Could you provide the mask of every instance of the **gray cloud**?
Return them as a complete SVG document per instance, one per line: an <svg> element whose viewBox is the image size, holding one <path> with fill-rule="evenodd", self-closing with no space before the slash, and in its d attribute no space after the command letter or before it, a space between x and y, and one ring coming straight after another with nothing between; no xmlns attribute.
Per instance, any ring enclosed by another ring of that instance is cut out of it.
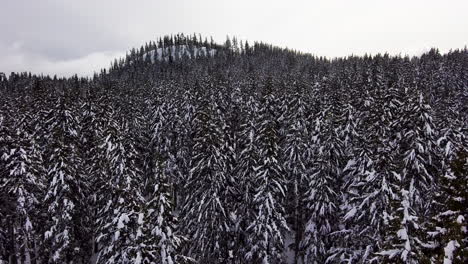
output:
<svg viewBox="0 0 468 264"><path fill-rule="evenodd" d="M70 75L75 73L89 75L103 67L107 67L115 56L122 56L126 51L158 36L179 32L190 33L197 32L222 42L227 34L250 40L260 40L320 55L331 56L384 52L408 54L417 54L431 47L439 47L443 52L453 48L461 48L468 44L468 19L465 14L468 4L465 0L449 0L445 1L425 0L406 1L402 0L386 1L364 0L349 1L329 0L256 0L221 1L217 0L139 0L135 1L121 0L14 0L1 3L0 14L0 71L31 71L35 73Z"/></svg>
<svg viewBox="0 0 468 264"><path fill-rule="evenodd" d="M121 57L125 54L121 52L102 51L85 53L85 55L68 58L54 58L38 52L33 52L24 48L20 42L16 42L9 46L4 46L0 44L0 71L8 72L16 72L29 71L38 74L43 74L63 76L70 76L76 73L82 76L90 76L96 71L100 69L109 67L111 61L115 58Z"/></svg>

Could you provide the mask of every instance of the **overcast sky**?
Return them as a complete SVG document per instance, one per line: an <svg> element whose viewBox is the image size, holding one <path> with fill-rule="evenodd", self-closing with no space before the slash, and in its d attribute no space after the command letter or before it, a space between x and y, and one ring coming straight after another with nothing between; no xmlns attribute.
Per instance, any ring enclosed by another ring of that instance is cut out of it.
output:
<svg viewBox="0 0 468 264"><path fill-rule="evenodd" d="M322 56L335 57L356 54L387 52L394 54L418 55L432 47L438 47L442 52L468 45L468 0L309 0L191 0L0 0L0 72L23 71L70 76L71 74L88 75L104 67L108 67L113 58L121 56L132 47L139 47L147 41L166 34L182 33L186 34L200 33L204 36L211 36L222 43L228 35L251 41L257 40Z"/></svg>

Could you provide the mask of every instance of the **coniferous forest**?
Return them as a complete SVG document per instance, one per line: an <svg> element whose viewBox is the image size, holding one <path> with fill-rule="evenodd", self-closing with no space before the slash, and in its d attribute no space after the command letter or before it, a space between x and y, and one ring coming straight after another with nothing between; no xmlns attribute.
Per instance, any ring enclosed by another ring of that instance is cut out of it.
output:
<svg viewBox="0 0 468 264"><path fill-rule="evenodd" d="M280 264L369 263L467 263L468 259L468 180L468 49L456 50L441 55L436 48L414 58L382 54L329 59L261 43L252 44L229 37L223 45L201 37L178 34L152 41L114 61L110 68L87 78L76 76L69 78L18 73L0 74L0 263L103 263L107 264L244 263Z"/></svg>

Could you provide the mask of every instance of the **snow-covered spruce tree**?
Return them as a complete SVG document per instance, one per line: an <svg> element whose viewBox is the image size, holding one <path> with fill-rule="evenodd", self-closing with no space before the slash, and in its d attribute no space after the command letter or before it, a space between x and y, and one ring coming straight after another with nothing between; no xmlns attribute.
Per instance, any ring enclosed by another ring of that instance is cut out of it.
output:
<svg viewBox="0 0 468 264"><path fill-rule="evenodd" d="M10 223L10 229L5 229L6 233L10 236L11 241L0 240L3 245L7 246L11 245L11 249L12 261L25 262L30 262L35 260L36 256L36 242L38 242L39 234L38 226L40 221L38 216L41 212L40 203L43 198L43 192L44 188L41 177L44 173L40 156L36 147L33 137L30 133L30 128L28 123L31 119L28 113L23 112L13 124L16 129L16 133L8 133L2 119L0 116L0 127L4 125L5 127L0 128L1 134L0 141L2 146L0 154L0 192L4 195L0 195L3 206L0 209L2 218Z"/></svg>
<svg viewBox="0 0 468 264"><path fill-rule="evenodd" d="M144 154L143 171L142 194L144 199L144 203L140 211L142 214L142 222L144 226L138 239L138 243L148 245L142 255L142 263L163 263L165 264L176 263L178 258L183 259L178 253L182 238L176 234L177 220L174 209L172 194L171 182L166 172L170 171L169 146L170 141L167 130L169 123L167 112L167 103L160 101L152 102L148 100L147 104L149 107L145 122L146 126L142 127L139 138L144 143L148 144L144 146L140 146L140 154Z"/></svg>
<svg viewBox="0 0 468 264"><path fill-rule="evenodd" d="M171 127L170 144L169 159L170 164L168 173L173 181L174 203L177 209L183 207L183 200L185 196L185 189L184 187L187 182L190 171L190 163L194 144L192 136L195 122L193 122L195 117L195 107L197 98L194 94L193 88L183 87L188 89L172 102L172 106L179 106L174 108L171 112L173 120ZM175 88L175 84L171 84L170 88ZM179 197L181 201L179 203Z"/></svg>
<svg viewBox="0 0 468 264"><path fill-rule="evenodd" d="M7 192L3 190L2 186L4 181L7 177L9 173L4 169L2 169L6 167L6 161L5 157L7 157L9 150L8 143L12 141L12 129L7 124L6 119L8 110L5 107L3 100L0 100L0 203L0 248L0 253L1 259L8 259L12 251L10 250L12 243L7 230L12 226L11 222L7 220L7 216L12 212L12 208Z"/></svg>
<svg viewBox="0 0 468 264"><path fill-rule="evenodd" d="M141 181L141 170L136 164L137 154L125 120L114 118L110 120L107 128L104 133L105 137L100 147L105 151L105 168L107 172L108 185L102 185L99 191L100 195L106 202L103 208L99 209L98 229L99 234L96 240L99 246L98 263L143 263L143 255L155 245L138 244L140 238L145 230L144 216L141 212L141 206L143 203L143 198L140 191Z"/></svg>
<svg viewBox="0 0 468 264"><path fill-rule="evenodd" d="M401 122L402 127L401 132L401 138L399 142L402 160L400 172L404 180L404 186L410 193L411 202L419 214L427 217L430 212L430 208L431 204L426 202L431 199L435 185L438 181L437 175L440 173L438 169L440 162L440 158L437 151L436 141L437 137L437 131L433 124L431 107L425 103L422 93L415 96L411 96L405 106L405 117ZM410 188L414 188L413 192Z"/></svg>
<svg viewBox="0 0 468 264"><path fill-rule="evenodd" d="M389 226L381 247L381 251L376 253L378 261L378 263L400 263L408 264L429 263L428 256L424 254L423 249L425 246L424 242L419 239L423 233L421 229L420 220L416 215L410 200L410 192L401 188L401 192L390 203L393 215L389 216Z"/></svg>
<svg viewBox="0 0 468 264"><path fill-rule="evenodd" d="M219 102L219 113L224 121L221 128L225 138L221 151L226 155L226 172L227 178L225 194L227 202L225 210L229 212L229 216L230 226L227 240L229 251L229 263L237 263L243 259L242 249L244 244L241 241L245 234L245 221L241 209L245 207L243 178L238 173L239 164L241 160L240 156L243 149L240 138L243 131L243 118L250 113L245 112L241 89L236 84L231 92L226 90L230 88L224 81L219 84L221 90L218 94ZM250 189L251 186L246 188Z"/></svg>
<svg viewBox="0 0 468 264"><path fill-rule="evenodd" d="M247 228L249 224L249 219L253 219L255 212L251 209L253 208L254 186L257 165L259 160L256 142L257 129L255 121L255 117L258 111L258 101L251 97L249 97L243 107L243 111L244 115L240 127L241 130L238 136L238 143L239 151L237 163L235 170L239 195L238 199L239 203L236 209L233 221L238 232L238 236L235 240L237 244L237 247L233 249L233 259L238 260L236 263L242 263L248 248L247 237L248 239Z"/></svg>
<svg viewBox="0 0 468 264"><path fill-rule="evenodd" d="M429 113L424 111L428 107L422 104L422 97L420 97L416 106L410 108L401 115L395 116L395 121L389 125L398 130L397 137L393 142L397 143L396 155L393 163L398 168L395 175L399 176L395 185L398 192L389 203L390 207L389 224L386 235L375 259L388 262L399 261L403 263L423 263L428 261L425 251L429 246L426 242L425 232L426 220L424 216L429 209L427 205L422 204L424 192L432 189L430 183L431 175L428 171L432 163L432 159L435 155L433 150L434 144L433 131L434 131ZM397 109L390 99L390 105L384 109L388 110ZM427 142L421 141L421 134L426 136ZM409 102L405 106L411 106L412 98L406 98ZM412 114L416 116L415 120L411 118ZM425 133L419 130L424 129Z"/></svg>
<svg viewBox="0 0 468 264"><path fill-rule="evenodd" d="M12 100L8 101L5 99L0 101L0 259L2 260L16 262L15 245L15 241L13 236L14 226L14 219L13 215L15 210L14 197L10 197L5 187L3 187L6 180L10 178L10 171L6 169L7 165L7 159L10 154L10 147L15 134L14 125L15 123L12 116L14 116L15 108L13 107Z"/></svg>
<svg viewBox="0 0 468 264"><path fill-rule="evenodd" d="M360 248L352 237L355 236L353 228L353 224L348 221L344 221L346 214L355 206L351 199L355 198L356 194L353 186L356 182L357 178L356 170L366 171L368 163L365 161L370 161L372 151L366 143L362 140L358 130L363 113L358 112L351 104L346 104L344 111L338 118L338 128L337 133L342 144L342 155L341 164L342 170L339 184L340 186L340 202L337 219L339 217L338 229L331 233L331 239L333 242L333 246L329 251L329 257L326 262L331 262L336 261L345 263L355 261L361 252L354 247ZM355 167L359 162L361 168Z"/></svg>
<svg viewBox="0 0 468 264"><path fill-rule="evenodd" d="M351 161L350 166L355 162L355 150L359 144L357 141L359 136L358 132L358 128L360 120L360 116L358 112L352 105L348 103L344 108L344 111L342 115L339 119L339 125L340 131L339 135L343 145L343 158L347 161ZM354 178L344 178L343 183L344 187L350 183Z"/></svg>
<svg viewBox="0 0 468 264"><path fill-rule="evenodd" d="M194 143L190 163L191 170L184 188L185 200L181 213L181 226L184 234L189 240L183 253L188 256L193 258L201 263L225 263L229 257L228 240L228 233L230 229L229 212L226 207L227 201L227 187L226 160L226 154L222 149L225 143L225 139L221 129L224 121L221 117L216 100L212 98L200 97L195 114L192 138Z"/></svg>
<svg viewBox="0 0 468 264"><path fill-rule="evenodd" d="M175 104L174 100L163 99L167 101L159 107L162 109L156 111L162 116L161 120L165 120L161 125L163 133L158 133L163 135L157 136L164 142L165 164L165 169L166 177L168 177L168 181L170 188L171 197L174 208L178 208L178 197L180 196L179 192L183 181L183 171L180 166L184 163L180 160L187 154L182 149L183 142L188 138L183 134L183 130L180 127L182 118L177 113L178 109Z"/></svg>
<svg viewBox="0 0 468 264"><path fill-rule="evenodd" d="M164 173L164 169L162 165L158 165L154 171L158 182L154 185L154 189L149 194L148 199L142 208L143 216L144 229L142 229L142 239L138 242L148 245L143 255L143 259L141 263L153 263L172 264L183 260L187 261L191 259L180 255L179 251L183 237L177 234L177 219L174 213L174 208L171 197L171 191L167 177Z"/></svg>
<svg viewBox="0 0 468 264"><path fill-rule="evenodd" d="M97 253L98 247L96 243L97 231L98 210L106 205L106 200L102 197L103 193L99 191L100 187L108 184L108 180L105 159L105 150L98 147L103 137L103 132L108 125L109 119L113 112L112 106L108 96L104 96L96 90L96 94L89 95L80 106L81 117L80 145L80 157L83 162L82 170L84 179L88 182L87 194L85 197L88 208L89 215L85 216L87 221L86 226L90 228L90 232L92 235L92 254L95 255Z"/></svg>
<svg viewBox="0 0 468 264"><path fill-rule="evenodd" d="M45 203L48 208L49 221L47 223L47 230L44 235L45 243L45 252L49 252L47 262L52 263L65 263L83 261L87 261L89 233L82 224L82 214L88 214L84 209L85 198L84 195L85 184L81 168L82 163L78 154L78 137L79 125L77 119L77 114L71 102L65 98L57 98L55 108L51 109L48 114L48 119L46 123L49 135L49 142L47 158L47 172L48 184L47 193L45 197Z"/></svg>
<svg viewBox="0 0 468 264"><path fill-rule="evenodd" d="M257 120L258 132L255 138L259 159L254 182L255 186L252 207L253 213L253 219L249 219L249 225L247 229L248 239L246 261L252 263L280 263L284 244L284 231L288 230L285 217L285 212L282 205L284 201L286 190L286 181L284 168L280 159L280 155L277 116L276 106L279 105L272 91L272 85L270 81L267 81L261 102Z"/></svg>
<svg viewBox="0 0 468 264"><path fill-rule="evenodd" d="M400 189L397 184L401 179L396 161L398 150L396 140L399 130L398 118L401 117L398 92L394 93L388 92L389 96L376 101L372 96L364 100L364 107L367 111L363 112L363 119L358 128L358 143L354 150L355 156L354 160L346 166L345 172L351 180L346 192L349 199L349 209L344 216L344 220L347 225L347 230L342 230L343 235L351 242L343 250L344 254L336 253L338 258L363 262L367 261L372 257L372 253L380 250L381 242L385 236L391 214L390 201L394 200Z"/></svg>
<svg viewBox="0 0 468 264"><path fill-rule="evenodd" d="M307 211L307 220L301 245L305 263L324 263L328 256L333 244L330 235L334 231L338 230L338 213L340 201L340 189L339 180L341 176L342 165L343 147L338 134L332 124L334 118L337 118L327 109L318 114L315 121L311 145L312 150L307 160L311 163L307 165L308 187L304 200Z"/></svg>
<svg viewBox="0 0 468 264"><path fill-rule="evenodd" d="M289 185L289 191L287 195L288 199L287 204L290 208L290 219L292 219L292 230L294 230L294 244L285 246L292 246L295 254L295 264L299 261L300 248L305 222L304 216L305 214L303 198L308 187L305 183L308 183L306 171L307 158L312 158L306 156L309 145L310 135L308 129L309 128L307 115L308 111L304 98L298 93L293 95L290 105L290 112L286 119L291 122L286 134L284 142L286 148L284 149L285 169L288 175Z"/></svg>
<svg viewBox="0 0 468 264"><path fill-rule="evenodd" d="M443 164L441 169L444 174L441 178L434 199L435 214L430 222L429 235L429 239L435 244L431 253L433 257L432 261L442 263L466 263L468 260L468 229L467 225L468 213L466 206L468 199L468 145L465 137L460 131L456 131L449 128L444 131L444 135L438 142L440 147L443 152Z"/></svg>

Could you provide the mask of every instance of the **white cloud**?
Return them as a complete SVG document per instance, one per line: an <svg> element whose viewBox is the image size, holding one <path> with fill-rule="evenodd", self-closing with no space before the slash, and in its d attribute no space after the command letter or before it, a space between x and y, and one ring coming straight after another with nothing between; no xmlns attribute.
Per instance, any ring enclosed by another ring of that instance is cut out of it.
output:
<svg viewBox="0 0 468 264"><path fill-rule="evenodd" d="M121 57L125 54L121 52L94 52L92 53L75 59L67 60L62 60L54 61L46 60L39 61L36 65L37 69L32 72L42 72L46 73L50 75L56 74L60 76L69 76L74 74L78 74L80 76L92 76L93 72L98 72L104 68L109 68L110 62L117 58Z"/></svg>
<svg viewBox="0 0 468 264"><path fill-rule="evenodd" d="M26 51L22 49L22 44L19 42L15 42L10 47L0 46L0 71L3 71L8 74L13 71L16 72L31 72L35 74L55 75L68 77L77 74L81 76L91 76L95 71L98 72L104 68L108 68L114 59L124 56L124 52L109 51L93 52L80 57L69 59L52 59L43 55Z"/></svg>

